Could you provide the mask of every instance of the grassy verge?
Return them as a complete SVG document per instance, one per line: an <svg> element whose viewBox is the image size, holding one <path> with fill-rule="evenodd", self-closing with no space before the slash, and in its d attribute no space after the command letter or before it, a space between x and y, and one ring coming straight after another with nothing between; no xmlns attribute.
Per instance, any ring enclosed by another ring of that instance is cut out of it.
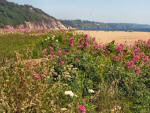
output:
<svg viewBox="0 0 150 113"><path fill-rule="evenodd" d="M15 52L18 52L23 53L23 49L24 50L28 48L32 49L33 48L42 40L44 36L32 36L28 34L6 34L4 35L0 35L0 58L1 60L6 59L10 59L15 57Z"/></svg>

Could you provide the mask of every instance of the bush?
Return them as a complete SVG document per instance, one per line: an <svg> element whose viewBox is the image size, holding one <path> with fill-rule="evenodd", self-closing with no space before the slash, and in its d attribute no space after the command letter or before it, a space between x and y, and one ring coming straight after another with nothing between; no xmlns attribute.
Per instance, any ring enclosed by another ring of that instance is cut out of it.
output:
<svg viewBox="0 0 150 113"><path fill-rule="evenodd" d="M75 113L85 111L88 113L96 113L100 112L105 113L120 113L124 112L131 113L146 113L150 112L149 105L150 107L150 76L149 65L150 67L149 52L150 48L147 42L136 44L132 47L127 47L129 46L121 44L116 46L115 42L105 45L101 45L96 42L94 38L91 38L87 35L76 34L69 32L55 32L50 34L43 40L39 42L31 52L27 58L39 58L35 59L25 60L23 56L20 60L18 60L1 67L0 74L1 74L0 79L1 94L0 95L0 112L15 112L19 113L24 112L41 112L45 113L48 112L52 113L67 112L71 112Z"/></svg>

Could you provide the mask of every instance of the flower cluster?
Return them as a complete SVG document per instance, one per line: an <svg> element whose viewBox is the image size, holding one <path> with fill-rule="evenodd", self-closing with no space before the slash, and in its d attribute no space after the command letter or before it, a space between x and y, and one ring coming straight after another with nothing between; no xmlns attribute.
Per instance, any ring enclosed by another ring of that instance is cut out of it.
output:
<svg viewBox="0 0 150 113"><path fill-rule="evenodd" d="M72 97L76 96L75 95L72 91L65 91L65 95Z"/></svg>
<svg viewBox="0 0 150 113"><path fill-rule="evenodd" d="M116 51L121 53L122 52L123 52L125 48L123 44L119 44L116 48Z"/></svg>
<svg viewBox="0 0 150 113"><path fill-rule="evenodd" d="M36 72L34 72L33 75L34 79L37 80L42 80L43 76L42 78L42 75Z"/></svg>
<svg viewBox="0 0 150 113"><path fill-rule="evenodd" d="M83 105L81 105L80 104L79 109L81 112L82 113L86 113L86 107Z"/></svg>
<svg viewBox="0 0 150 113"><path fill-rule="evenodd" d="M82 49L86 48L90 46L90 39L89 35L86 35L80 39L78 44L78 48Z"/></svg>
<svg viewBox="0 0 150 113"><path fill-rule="evenodd" d="M132 52L132 59L131 60L127 62L127 68L132 70L133 68L138 75L141 74L141 67L145 65L143 64L146 64L149 60L149 56L145 55L144 51L143 53L142 50L139 48L134 48Z"/></svg>
<svg viewBox="0 0 150 113"><path fill-rule="evenodd" d="M147 42L147 45L149 49L150 47L150 38Z"/></svg>
<svg viewBox="0 0 150 113"><path fill-rule="evenodd" d="M74 46L75 41L74 37L71 37L69 40L69 46L72 47Z"/></svg>

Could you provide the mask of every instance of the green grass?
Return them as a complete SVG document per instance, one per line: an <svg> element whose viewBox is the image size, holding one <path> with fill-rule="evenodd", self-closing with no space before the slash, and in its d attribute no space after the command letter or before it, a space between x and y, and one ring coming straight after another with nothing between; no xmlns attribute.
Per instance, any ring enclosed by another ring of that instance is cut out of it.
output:
<svg viewBox="0 0 150 113"><path fill-rule="evenodd" d="M43 36L32 36L24 34L6 34L4 35L0 35L0 60L8 58L9 59L14 57L15 56L15 52L20 52L26 48L32 48L43 39Z"/></svg>

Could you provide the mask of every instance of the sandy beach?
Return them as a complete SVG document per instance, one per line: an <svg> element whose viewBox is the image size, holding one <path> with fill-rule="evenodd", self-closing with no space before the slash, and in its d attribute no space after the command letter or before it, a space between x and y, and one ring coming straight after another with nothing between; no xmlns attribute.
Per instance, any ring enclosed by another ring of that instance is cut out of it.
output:
<svg viewBox="0 0 150 113"><path fill-rule="evenodd" d="M86 34L88 34L93 37L95 37L98 42L103 43L108 43L114 40L117 42L115 43L122 43L131 44L136 41L139 40L146 40L150 39L150 32L132 32L116 31L83 31L79 30L81 31L76 31L78 32Z"/></svg>

